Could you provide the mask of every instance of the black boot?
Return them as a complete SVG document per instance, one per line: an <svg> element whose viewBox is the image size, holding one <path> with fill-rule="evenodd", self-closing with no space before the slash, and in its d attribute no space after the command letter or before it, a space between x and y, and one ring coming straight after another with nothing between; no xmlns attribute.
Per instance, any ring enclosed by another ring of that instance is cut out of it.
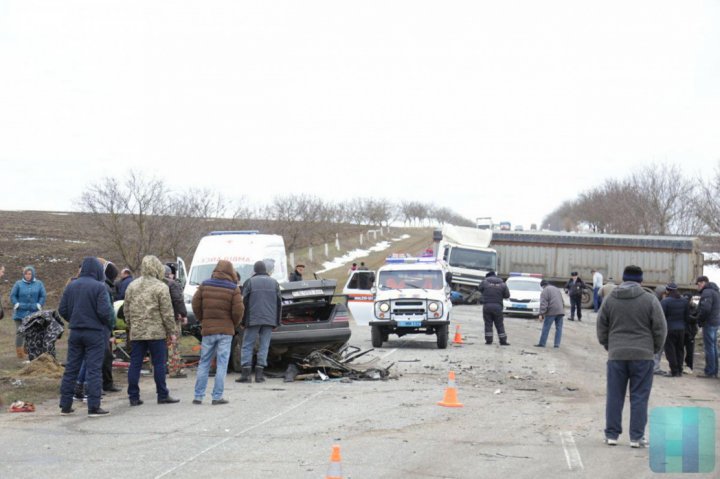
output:
<svg viewBox="0 0 720 479"><path fill-rule="evenodd" d="M265 382L265 378L263 374L263 372L264 368L256 366L255 371L255 381L256 383L260 383Z"/></svg>
<svg viewBox="0 0 720 479"><path fill-rule="evenodd" d="M243 383L248 383L252 382L251 379L251 367L242 367L241 374L240 378L236 379L236 382Z"/></svg>

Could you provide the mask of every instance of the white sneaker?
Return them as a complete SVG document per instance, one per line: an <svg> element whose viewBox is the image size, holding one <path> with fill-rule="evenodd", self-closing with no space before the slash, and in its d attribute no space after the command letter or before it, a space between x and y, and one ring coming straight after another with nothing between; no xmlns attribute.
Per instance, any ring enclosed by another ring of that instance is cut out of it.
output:
<svg viewBox="0 0 720 479"><path fill-rule="evenodd" d="M683 374L693 374L693 369L689 368L690 367L685 366L683 370Z"/></svg>
<svg viewBox="0 0 720 479"><path fill-rule="evenodd" d="M649 446L649 442L644 438L639 439L641 440L634 441L630 440L630 446L633 448L645 448Z"/></svg>
<svg viewBox="0 0 720 479"><path fill-rule="evenodd" d="M617 439L605 438L605 443L609 446L616 446L618 443Z"/></svg>

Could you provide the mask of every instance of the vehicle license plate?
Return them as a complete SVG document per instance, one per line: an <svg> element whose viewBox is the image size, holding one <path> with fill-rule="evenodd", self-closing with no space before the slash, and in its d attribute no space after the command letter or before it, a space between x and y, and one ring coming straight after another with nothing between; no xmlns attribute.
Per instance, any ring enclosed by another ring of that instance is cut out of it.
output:
<svg viewBox="0 0 720 479"><path fill-rule="evenodd" d="M422 323L420 322L422 321L398 321L397 324L398 327L420 327Z"/></svg>
<svg viewBox="0 0 720 479"><path fill-rule="evenodd" d="M292 294L293 297L311 296L318 295L322 295L324 290L320 289L310 289L308 290L303 290L293 291Z"/></svg>
<svg viewBox="0 0 720 479"><path fill-rule="evenodd" d="M527 309L527 305L526 304L516 303L512 303L512 307L514 308L521 309Z"/></svg>

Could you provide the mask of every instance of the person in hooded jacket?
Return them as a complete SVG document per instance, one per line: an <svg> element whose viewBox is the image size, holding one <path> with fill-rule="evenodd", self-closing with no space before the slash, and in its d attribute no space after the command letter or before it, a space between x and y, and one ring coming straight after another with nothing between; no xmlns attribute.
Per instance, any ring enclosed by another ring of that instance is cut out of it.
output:
<svg viewBox="0 0 720 479"><path fill-rule="evenodd" d="M629 265L623 271L623 283L612 291L608 298L604 300L598 314L596 327L598 341L608 351L605 443L610 446L618 445L618 436L622 433L622 416L625 399L629 388L630 404L630 446L636 448L646 447L648 443L645 438L648 404L653 382L654 354L660 352L664 346L667 332L667 323L660 303L655 295L644 290L641 284L643 280L643 271L639 266Z"/></svg>
<svg viewBox="0 0 720 479"><path fill-rule="evenodd" d="M256 341L259 337L259 344L255 374L255 382L265 382L263 372L267 364L267 359L272 330L280 325L281 315L281 295L278 282L268 274L266 264L262 261L257 261L254 265L254 275L245 282L242 291L245 309L243 320L244 331L241 354L241 377L235 381L244 383L251 382L250 374L252 367L253 352Z"/></svg>
<svg viewBox="0 0 720 479"><path fill-rule="evenodd" d="M705 357L705 363L704 374L697 377L714 378L718 378L718 358L717 339L718 327L720 327L720 290L715 282L710 282L707 276L699 276L696 281L697 288L700 292L700 300L698 310L698 324L703 330L703 338Z"/></svg>
<svg viewBox="0 0 720 479"><path fill-rule="evenodd" d="M101 407L102 366L104 351L108 342L112 307L104 283L103 267L95 257L85 257L83 261L78 278L68 284L63 293L58 311L69 323L70 333L68 341L68 356L62 380L60 406L62 415L68 415L73 413L72 405L75 386L83 359L85 359L87 379L88 413L89 417L100 417L109 413Z"/></svg>
<svg viewBox="0 0 720 479"><path fill-rule="evenodd" d="M233 336L242 319L244 311L244 306L242 294L238 286L238 277L231 262L221 259L217 264L210 278L200 285L193 296L192 303L192 308L201 327L202 338L200 363L198 367L193 404L201 404L205 395L212 358L216 357L217 366L212 394L212 405L221 405L229 402L223 397L225 380Z"/></svg>
<svg viewBox="0 0 720 479"><path fill-rule="evenodd" d="M482 295L483 305L483 316L485 332L485 341L487 345L492 344L493 340L493 323L498 334L499 340L501 346L509 346L504 326L503 307L503 299L510 298L510 293L508 288L504 281L496 275L495 271L491 271L486 274L485 280L481 282L478 288Z"/></svg>
<svg viewBox="0 0 720 479"><path fill-rule="evenodd" d="M668 331L664 349L666 357L670 366L671 376L676 377L682 376L683 367L685 331L689 320L690 307L687 298L681 296L675 283L670 283L666 285L666 297L660 302L667 321L667 327Z"/></svg>
<svg viewBox="0 0 720 479"><path fill-rule="evenodd" d="M169 289L163 280L164 276L164 266L156 256L146 255L141 262L141 277L133 281L127 288L123 308L131 346L131 358L128 373L128 393L130 406L139 406L144 403L140 398L140 390L139 386L140 372L145 355L150 352L156 388L158 404L178 403L179 399L171 398L166 383L166 340L177 341L176 327Z"/></svg>
<svg viewBox="0 0 720 479"><path fill-rule="evenodd" d="M26 266L23 270L23 278L15 283L10 294L10 300L14 309L13 319L16 327L16 354L18 359L25 359L24 340L24 336L18 331L24 318L31 314L41 310L46 300L46 291L43 282L36 278L36 272L34 266Z"/></svg>

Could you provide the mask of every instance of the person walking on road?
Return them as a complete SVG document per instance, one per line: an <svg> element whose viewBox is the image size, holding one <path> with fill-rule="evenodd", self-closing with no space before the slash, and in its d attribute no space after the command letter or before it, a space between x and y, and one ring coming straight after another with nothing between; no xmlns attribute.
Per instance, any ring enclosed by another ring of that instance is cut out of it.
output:
<svg viewBox="0 0 720 479"><path fill-rule="evenodd" d="M484 279L480 284L478 288L483 297L483 315L485 335L485 341L488 345L493 343L493 324L497 330L499 341L501 346L509 346L504 326L503 309L503 299L510 298L510 293L508 288L504 281L496 275L495 271L489 271Z"/></svg>
<svg viewBox="0 0 720 479"><path fill-rule="evenodd" d="M577 272L571 272L571 278L567 283L565 287L565 291L568 295L570 300L570 321L574 321L576 309L577 311L577 318L580 323L582 316L582 295L586 286L582 279L579 277Z"/></svg>
<svg viewBox="0 0 720 479"><path fill-rule="evenodd" d="M664 348L665 354L670 366L670 376L675 377L682 376L684 353L684 338L686 329L689 319L689 301L679 294L677 285L674 283L668 283L666 287L667 296L660 302L667 321L667 336Z"/></svg>
<svg viewBox="0 0 720 479"><path fill-rule="evenodd" d="M268 275L266 266L263 261L257 261L254 265L254 275L244 283L242 291L245 309L243 321L244 332L241 355L241 377L235 381L243 383L251 382L251 373L254 347L257 339L259 338L259 344L255 374L255 382L265 382L263 372L267 364L267 359L272 330L280 325L281 311L281 296L278 282Z"/></svg>
<svg viewBox="0 0 720 479"><path fill-rule="evenodd" d="M87 386L88 416L99 417L107 415L108 411L101 408L102 367L104 353L109 340L110 323L113 315L112 305L104 283L103 267L97 258L87 256L83 261L78 278L68 284L62 295L58 311L69 323L70 332L66 365L61 384L61 393L60 406L62 415L68 415L73 413L72 405L77 381L83 361L85 362Z"/></svg>
<svg viewBox="0 0 720 479"><path fill-rule="evenodd" d="M593 304L594 312L597 313L602 299L599 294L600 289L603 287L603 276L600 272L596 270L592 270L593 280Z"/></svg>
<svg viewBox="0 0 720 479"><path fill-rule="evenodd" d="M698 324L703 330L703 338L705 357L705 365L704 374L698 377L713 378L718 378L718 361L717 338L718 328L720 325L720 291L716 283L710 282L707 276L701 276L697 278L696 285L700 293Z"/></svg>
<svg viewBox="0 0 720 479"><path fill-rule="evenodd" d="M540 339L536 347L545 347L551 326L555 324L554 348L559 348L561 342L563 325L564 309L564 303L561 291L556 287L548 283L548 281L543 279L540 284L543 289L540 298L539 320L543 321L542 331Z"/></svg>
<svg viewBox="0 0 720 479"><path fill-rule="evenodd" d="M13 320L15 321L16 333L16 339L15 343L17 359L25 360L24 336L19 331L23 319L27 316L41 310L46 300L46 291L43 282L36 278L36 272L34 266L26 266L23 270L23 278L15 283L10 294L10 300L14 309Z"/></svg>
<svg viewBox="0 0 720 479"><path fill-rule="evenodd" d="M223 397L225 380L231 347L232 339L242 319L244 311L243 297L238 285L238 277L231 262L224 260L219 260L213 272L211 278L203 282L194 294L192 301L192 307L197 319L201 326L202 340L200 362L198 367L193 404L202 404L207 386L211 360L215 357L217 363L212 396L212 404L217 406L229 402Z"/></svg>
<svg viewBox="0 0 720 479"><path fill-rule="evenodd" d="M170 396L166 384L166 340L177 341L176 328L169 289L163 281L164 273L164 266L156 256L148 255L143 258L141 265L141 277L131 282L125 293L124 308L125 320L128 328L131 347L131 358L128 373L128 394L131 407L142 405L139 386L140 372L145 355L149 352L152 361L158 404L176 403L180 401Z"/></svg>
<svg viewBox="0 0 720 479"><path fill-rule="evenodd" d="M654 294L647 292L642 288L643 272L639 266L630 265L625 268L623 274L623 283L615 288L600 308L597 320L597 333L598 341L608 352L605 443L612 446L617 445L619 436L622 432L622 415L625 399L629 384L630 404L630 445L635 448L646 447L645 433L649 397L652 389L654 361L652 357L664 347L667 331L667 325L660 302Z"/></svg>

